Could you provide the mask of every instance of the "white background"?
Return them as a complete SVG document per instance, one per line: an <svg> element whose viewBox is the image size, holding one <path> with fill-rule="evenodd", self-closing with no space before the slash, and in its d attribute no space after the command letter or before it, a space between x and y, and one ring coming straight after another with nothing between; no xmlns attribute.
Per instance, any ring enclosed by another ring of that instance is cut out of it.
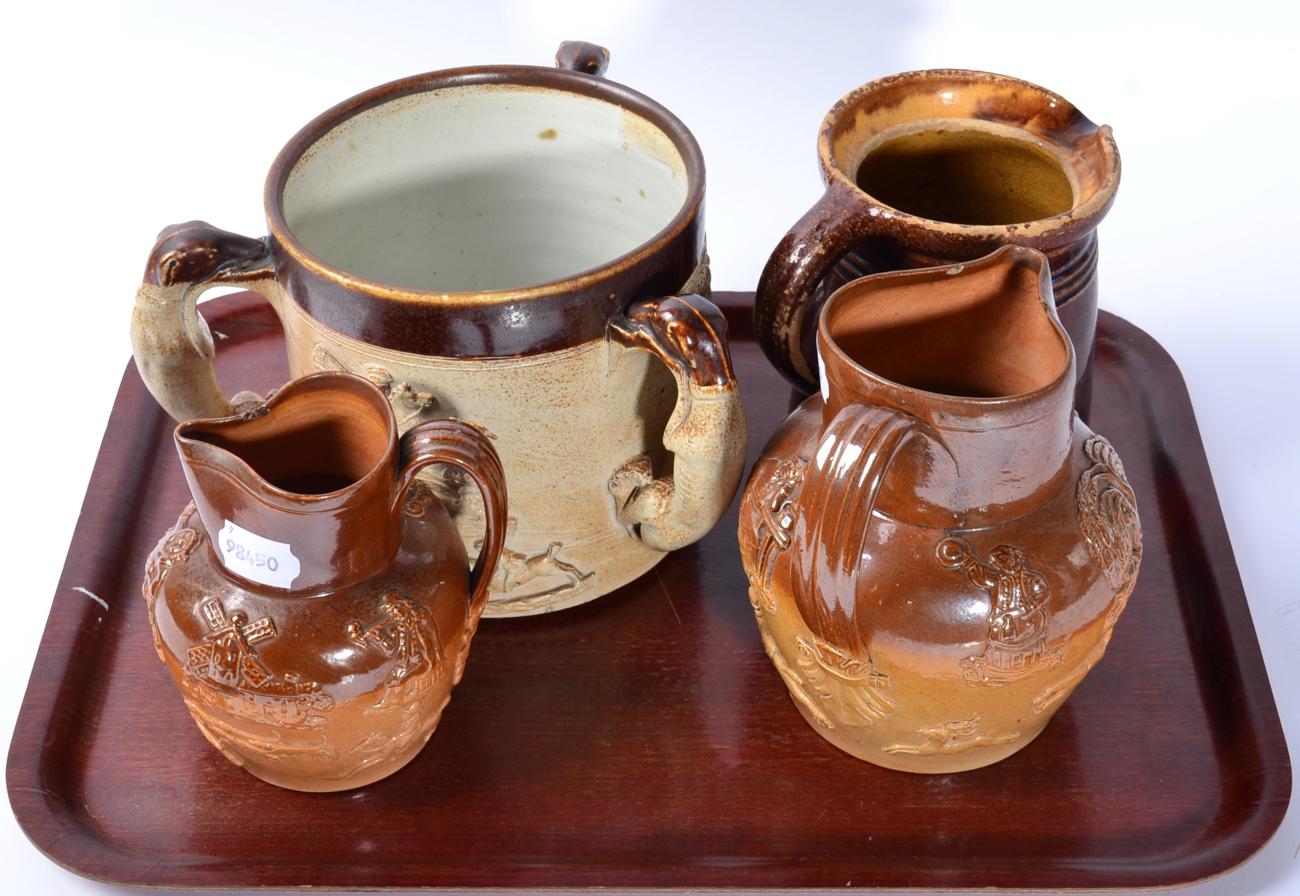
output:
<svg viewBox="0 0 1300 896"><path fill-rule="evenodd" d="M366 87L428 69L496 62L548 64L561 38L592 40L612 48L611 78L645 91L677 113L698 136L708 164L708 230L715 289L751 289L773 244L820 193L814 139L825 109L855 84L898 70L952 66L1002 71L1048 86L1115 130L1125 166L1117 203L1101 229L1101 304L1139 324L1167 347L1187 378L1289 741L1300 745L1300 594L1297 589L1300 292L1296 249L1300 28L1296 4L1009 3L1003 4L825 2L720 4L669 2L256 3L235 1L172 3L21 3L6 9L0 57L4 325L9 404L2 430L5 645L0 657L0 736L5 750L121 372L129 356L128 312L147 252L161 226L197 217L253 236L265 233L259 196L266 170L279 147L314 114ZM1300 893L1300 825L1293 807L1277 836L1256 859L1226 877L1192 889L1196 894ZM52 865L27 842L9 813L0 811L0 877L9 893L97 893L113 889L82 880Z"/></svg>

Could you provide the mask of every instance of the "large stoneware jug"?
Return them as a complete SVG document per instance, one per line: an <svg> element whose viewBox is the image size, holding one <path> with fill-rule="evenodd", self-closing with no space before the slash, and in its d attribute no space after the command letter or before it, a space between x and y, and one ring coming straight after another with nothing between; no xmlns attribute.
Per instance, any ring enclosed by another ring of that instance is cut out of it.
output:
<svg viewBox="0 0 1300 896"><path fill-rule="evenodd" d="M828 300L819 323L817 350L822 389L790 415L768 443L745 489L740 518L741 549L763 643L800 712L818 733L846 752L882 766L916 772L955 772L994 763L1029 744L1104 652L1135 583L1142 555L1135 498L1115 449L1073 413L1075 353L1056 316L1046 258L1036 250L1008 247L966 265L873 275L845 285Z"/></svg>

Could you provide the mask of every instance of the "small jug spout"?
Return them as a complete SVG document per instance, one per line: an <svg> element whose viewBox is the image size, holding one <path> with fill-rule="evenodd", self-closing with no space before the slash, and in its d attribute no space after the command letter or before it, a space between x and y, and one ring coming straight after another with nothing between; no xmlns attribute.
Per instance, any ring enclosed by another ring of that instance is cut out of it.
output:
<svg viewBox="0 0 1300 896"><path fill-rule="evenodd" d="M393 511L398 479L397 427L386 398L374 385L354 375L328 372L309 375L287 385L261 405L234 417L183 422L175 431L176 445L198 512L222 567L235 577L284 591L307 592L346 587L382 569L397 551L401 535Z"/></svg>

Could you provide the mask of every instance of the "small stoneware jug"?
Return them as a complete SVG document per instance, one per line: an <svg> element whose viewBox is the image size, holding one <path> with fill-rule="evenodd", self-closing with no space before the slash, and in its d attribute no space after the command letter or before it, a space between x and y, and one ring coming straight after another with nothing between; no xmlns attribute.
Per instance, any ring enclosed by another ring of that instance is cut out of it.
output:
<svg viewBox="0 0 1300 896"><path fill-rule="evenodd" d="M473 420L494 434L511 490L507 544L492 584L488 616L529 615L580 604L622 586L710 530L730 504L742 477L748 433L728 353L725 317L710 301L704 222L705 169L698 143L680 120L652 99L602 77L609 56L604 49L577 42L562 45L555 68L514 65L436 71L374 88L331 108L301 130L282 150L267 177L264 199L270 235L251 239L196 222L164 230L150 256L135 305L131 334L137 366L151 392L175 419L222 416L232 407L213 376L213 340L195 304L213 286L240 285L262 294L280 316L291 373L339 369L364 376L385 391L403 430L438 416ZM463 475L442 469L426 479L444 499L472 555L482 534L482 506Z"/></svg>
<svg viewBox="0 0 1300 896"><path fill-rule="evenodd" d="M1097 227L1113 202L1121 176L1118 151L1109 127L1096 125L1062 97L1034 84L1001 75L965 70L926 70L893 75L854 89L827 112L817 146L826 191L777 245L761 277L756 294L756 335L772 363L797 385L810 390L817 384L814 343L820 303L839 285L867 273L972 261L1007 243L1035 248L1049 256L1059 318L1073 341L1081 380L1090 361L1097 314Z"/></svg>
<svg viewBox="0 0 1300 896"><path fill-rule="evenodd" d="M826 302L817 332L822 392L805 401L773 435L750 477L740 509L740 545L762 641L801 714L816 731L839 748L880 766L916 772L956 772L993 763L1028 745L1103 654L1136 581L1142 548L1135 498L1115 449L1073 413L1074 351L1055 314L1046 257L1031 249L1008 247L966 265L868 276L842 287Z"/></svg>
<svg viewBox="0 0 1300 896"><path fill-rule="evenodd" d="M321 373L291 382L263 404L245 405L238 416L182 423L174 436L193 500L148 559L143 587L156 647L202 734L232 762L271 784L304 791L333 791L363 786L399 770L423 748L461 676L503 543L506 521L506 491L500 463L487 437L475 426L456 420L428 421L400 439L389 403L377 387L353 375ZM470 572L462 541L439 499L415 477L420 470L439 463L457 468L481 490L485 509L484 546Z"/></svg>

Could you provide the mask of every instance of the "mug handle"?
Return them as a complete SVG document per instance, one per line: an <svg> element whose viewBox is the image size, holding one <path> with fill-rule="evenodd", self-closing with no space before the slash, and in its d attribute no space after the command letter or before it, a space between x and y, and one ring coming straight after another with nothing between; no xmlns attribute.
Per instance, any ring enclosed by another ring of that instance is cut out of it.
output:
<svg viewBox="0 0 1300 896"><path fill-rule="evenodd" d="M447 464L459 468L476 484L484 500L485 534L481 549L470 573L470 594L467 610L467 638L473 635L488 600L490 585L504 545L507 522L507 491L502 464L486 433L478 426L461 420L448 418L419 423L404 434L399 442L399 469L393 513L401 513L407 494L422 469L435 464Z"/></svg>
<svg viewBox="0 0 1300 896"><path fill-rule="evenodd" d="M867 657L867 648L856 619L855 594L862 560L871 528L875 504L891 464L901 448L913 435L923 434L942 444L937 434L921 420L903 412L874 405L850 404L840 410L824 431L805 470L798 504L816 511L800 518L793 533L794 597L801 616L816 636L858 657Z"/></svg>
<svg viewBox="0 0 1300 896"><path fill-rule="evenodd" d="M791 382L809 392L816 390L819 378L815 363L805 348L804 334L815 326L816 308L812 307L813 292L835 266L849 251L877 233L877 218L881 210L850 185L837 179L832 179L823 195L794 225L773 251L763 271L756 289L754 318L757 339L771 363Z"/></svg>
<svg viewBox="0 0 1300 896"><path fill-rule="evenodd" d="M164 228L151 253L136 297L130 335L136 364L144 383L163 409L177 421L199 418L222 418L237 412L236 406L260 399L250 393L239 393L232 404L218 386L213 367L214 348L210 329L197 308L198 299L210 286L239 285L258 292L276 308L280 296L275 280L275 267L266 238L254 239L219 229L199 220Z"/></svg>
<svg viewBox="0 0 1300 896"><path fill-rule="evenodd" d="M616 501L619 519L636 533L640 541L653 550L667 552L691 544L707 533L725 512L735 494L743 470L747 440L747 424L726 341L727 325L722 312L708 299L694 294L634 302L610 322L608 339L627 348L648 351L668 367L677 382L677 402L664 430L663 444L672 454L672 474L655 479L648 455L637 455L613 473L608 486Z"/></svg>

